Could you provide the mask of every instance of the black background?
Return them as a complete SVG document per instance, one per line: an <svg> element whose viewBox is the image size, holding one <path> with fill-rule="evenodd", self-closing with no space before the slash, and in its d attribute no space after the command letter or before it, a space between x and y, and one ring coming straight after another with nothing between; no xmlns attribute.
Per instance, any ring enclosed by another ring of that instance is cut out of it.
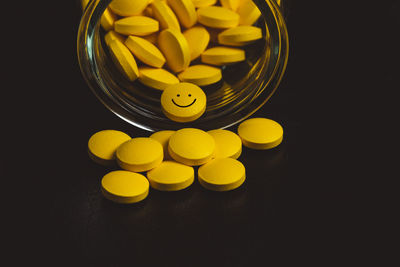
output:
<svg viewBox="0 0 400 267"><path fill-rule="evenodd" d="M384 160L392 151L398 160L390 127L396 124L397 104L393 93L399 90L399 1L382 1L378 4L366 1L293 1L287 1L286 14L290 40L290 53L288 67L281 85L269 102L253 116L267 117L279 121L285 132L283 144L269 151L244 150L240 159L246 167L247 179L242 187L231 192L219 193L207 191L196 182L187 190L174 193L165 193L152 190L146 200L135 205L124 206L113 204L102 197L99 185L101 177L111 170L91 162L86 153L87 141L92 134L103 129L123 130L132 136L149 136L146 132L134 128L112 114L93 95L82 78L76 56L76 36L80 15L79 5L70 2L27 6L10 19L3 36L3 59L2 117L4 124L2 128L3 152L1 157L2 195L4 208L4 238L7 253L18 267L19 260L47 266L288 266L309 264L322 266L357 265L360 261L381 262L386 258L377 253L375 238L389 237L382 233L392 220L382 218L394 212L384 212L390 200L380 207L378 195L391 187L384 178L397 176L385 167L378 167L378 160ZM375 221L385 221L386 227L378 227ZM21 10L21 7L4 7L8 10ZM386 197L396 196L385 192Z"/></svg>

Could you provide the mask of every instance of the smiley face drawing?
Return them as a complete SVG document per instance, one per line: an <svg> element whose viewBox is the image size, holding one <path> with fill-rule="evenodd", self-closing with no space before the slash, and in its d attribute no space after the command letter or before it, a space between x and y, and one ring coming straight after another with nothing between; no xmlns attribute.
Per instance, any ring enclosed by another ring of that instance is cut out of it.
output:
<svg viewBox="0 0 400 267"><path fill-rule="evenodd" d="M166 117L174 121L179 122L188 122L193 121L197 119L205 112L206 106L206 96L202 89L196 85L191 83L181 82L183 83L174 84L167 87L163 92L161 96L161 102L162 110Z"/></svg>

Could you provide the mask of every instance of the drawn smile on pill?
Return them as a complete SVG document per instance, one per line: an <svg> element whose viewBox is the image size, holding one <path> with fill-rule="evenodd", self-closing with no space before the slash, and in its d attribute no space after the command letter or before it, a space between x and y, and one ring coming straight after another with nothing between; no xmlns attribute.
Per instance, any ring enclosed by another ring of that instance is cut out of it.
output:
<svg viewBox="0 0 400 267"><path fill-rule="evenodd" d="M193 102L187 105L180 105L175 102L173 98L172 97L172 102L177 106L183 108L188 107L192 105L196 102L197 99L193 99L195 100L191 101ZM191 97L190 93L188 96ZM180 95L178 94L177 96L179 97Z"/></svg>

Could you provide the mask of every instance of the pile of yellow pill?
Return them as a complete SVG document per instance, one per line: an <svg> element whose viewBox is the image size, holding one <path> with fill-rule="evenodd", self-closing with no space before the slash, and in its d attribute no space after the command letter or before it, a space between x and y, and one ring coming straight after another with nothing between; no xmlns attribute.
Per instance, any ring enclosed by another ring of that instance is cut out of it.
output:
<svg viewBox="0 0 400 267"><path fill-rule="evenodd" d="M218 129L206 131L194 128L183 128L179 130L164 130L156 132L147 137L131 137L123 132L114 130L103 130L92 135L88 142L88 150L90 158L96 163L109 166L116 162L122 170L111 171L104 176L101 181L101 191L106 199L119 203L135 203L147 198L150 188L161 191L177 191L185 189L192 185L197 174L198 183L204 188L214 191L229 191L240 187L246 180L245 166L238 159L242 152L242 145L252 149L262 150L274 148L282 142L283 136L283 130L280 124L272 120L264 118L253 118L244 121L238 126L237 133L223 129Z"/></svg>
<svg viewBox="0 0 400 267"><path fill-rule="evenodd" d="M130 81L138 81L144 85L157 90L164 91L167 87L181 82L190 83L199 86L207 86L218 82L223 78L221 67L225 65L231 65L245 60L246 53L243 47L263 38L261 28L253 26L262 14L252 0L142 0L138 1L128 0L113 0L106 9L101 18L100 24L105 31L104 40L109 49L110 55L120 72ZM195 116L179 115L186 112L183 108L179 110L177 115L164 112L169 119L179 122L187 122L195 120L203 114L203 106ZM160 100L161 107L165 110L164 102Z"/></svg>

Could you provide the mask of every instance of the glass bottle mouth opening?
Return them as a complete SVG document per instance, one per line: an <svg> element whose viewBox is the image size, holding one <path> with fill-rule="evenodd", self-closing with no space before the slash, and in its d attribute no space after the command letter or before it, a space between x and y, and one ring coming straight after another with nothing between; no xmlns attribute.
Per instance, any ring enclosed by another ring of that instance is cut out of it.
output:
<svg viewBox="0 0 400 267"><path fill-rule="evenodd" d="M263 39L245 47L246 61L221 67L223 79L219 82L202 88L207 96L207 107L205 113L197 120L187 123L181 123L172 121L165 116L161 110L160 97L162 92L142 85L139 81L129 82L114 66L104 41L104 32L99 23L101 16L111 0L92 0L85 9L79 28L77 48L80 67L83 75L91 89L101 102L109 109L118 116L134 126L150 131L155 131L168 129L174 130L186 127L199 128L205 130L229 127L247 118L263 106L276 90L284 73L288 57L288 38L286 26L278 5L272 0L253 0L263 14L254 26L261 27L263 34Z"/></svg>

